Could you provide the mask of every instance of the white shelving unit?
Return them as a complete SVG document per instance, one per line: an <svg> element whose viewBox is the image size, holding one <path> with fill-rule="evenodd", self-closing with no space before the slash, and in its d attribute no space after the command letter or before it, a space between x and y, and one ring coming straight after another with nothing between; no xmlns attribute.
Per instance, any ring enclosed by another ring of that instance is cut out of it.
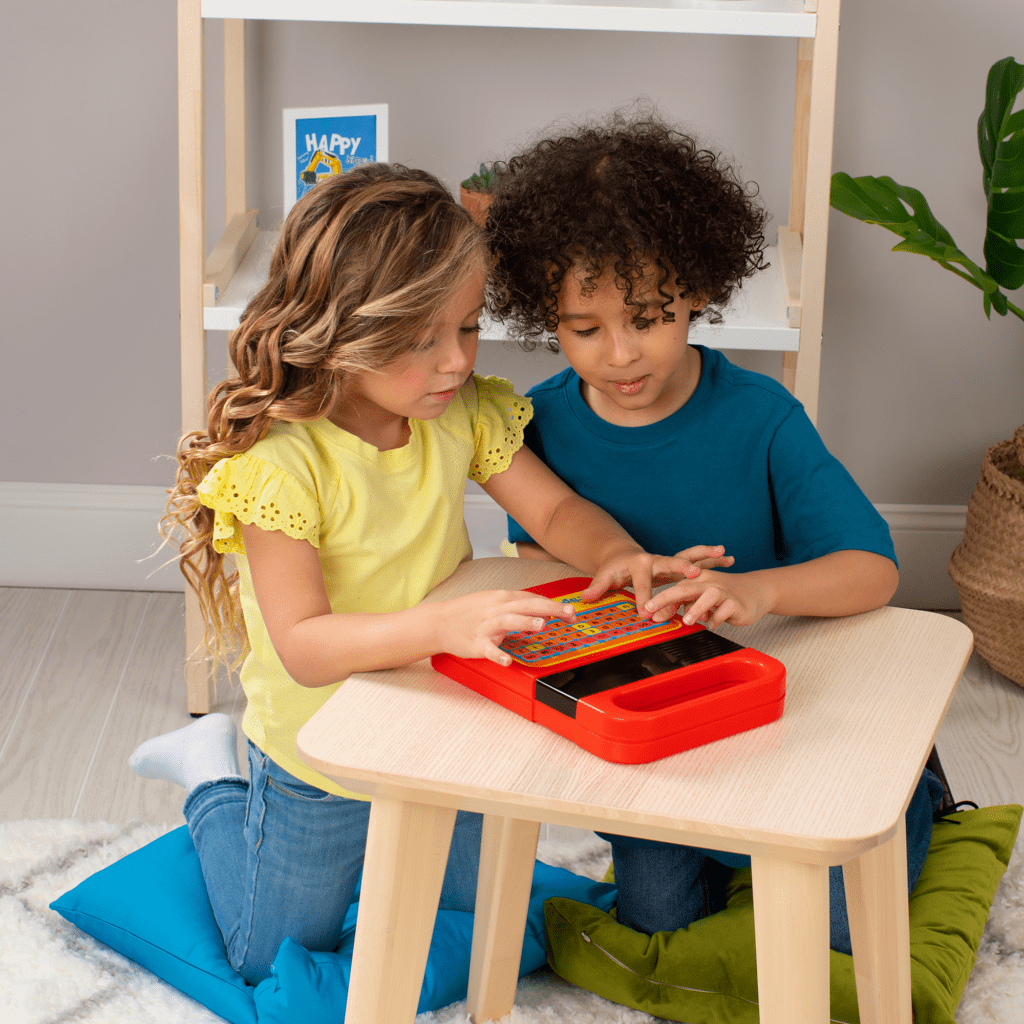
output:
<svg viewBox="0 0 1024 1024"><path fill-rule="evenodd" d="M245 20L271 20L790 37L798 40L789 218L767 256L772 266L744 284L718 326L694 325L692 339L719 349L775 350L783 352L783 383L802 401L812 420L816 418L823 306L840 0L429 0L178 0L180 241L182 401L183 431L203 428L206 420L206 330L233 330L250 296L264 282L275 233L258 230L258 211L247 207L245 189ZM203 41L203 19L224 19L226 228L211 254L205 252L205 171ZM206 671L189 668L188 707L193 714L205 713L211 706L212 683ZM203 628L196 597L186 589L186 645L190 652L201 644ZM488 324L483 339L501 339L501 330Z"/></svg>
<svg viewBox="0 0 1024 1024"><path fill-rule="evenodd" d="M699 320L690 329L690 340L720 349L799 351L800 329L789 325L778 247L769 247L766 256L770 266L745 283L728 307L723 310L723 324L712 327ZM212 304L203 307L204 330L232 331L238 326L241 314L255 291L266 281L271 252L278 236L277 231L259 231L224 291ZM481 340L501 342L506 336L501 325L484 319Z"/></svg>

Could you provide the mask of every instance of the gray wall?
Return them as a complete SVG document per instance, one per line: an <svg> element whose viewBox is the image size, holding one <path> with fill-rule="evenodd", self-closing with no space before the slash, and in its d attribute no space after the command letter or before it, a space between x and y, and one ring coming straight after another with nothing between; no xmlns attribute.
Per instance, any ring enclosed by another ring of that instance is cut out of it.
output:
<svg viewBox="0 0 1024 1024"><path fill-rule="evenodd" d="M3 6L2 106L3 288L0 481L167 485L179 426L175 6L173 0L38 0ZM648 97L732 156L746 176L758 182L776 225L787 221L794 41L785 40L475 29L250 23L250 204L259 206L265 226L281 219L281 107L388 102L391 158L436 172L454 186L482 160L504 155L541 126ZM1012 317L984 320L979 293L924 258L888 253L896 237L832 213L818 428L873 501L890 504L966 504L985 449L1024 422L1024 323ZM963 248L980 259L985 217L974 131L989 65L1010 53L1024 62L1024 19L1019 0L846 0L841 32L834 167L857 174L887 174L922 191ZM224 220L219 25L208 27L208 234L211 247ZM523 388L551 371L551 360L493 350L482 353L480 367L509 374ZM739 356L736 361L779 375L780 356ZM224 335L210 334L212 373L222 373Z"/></svg>

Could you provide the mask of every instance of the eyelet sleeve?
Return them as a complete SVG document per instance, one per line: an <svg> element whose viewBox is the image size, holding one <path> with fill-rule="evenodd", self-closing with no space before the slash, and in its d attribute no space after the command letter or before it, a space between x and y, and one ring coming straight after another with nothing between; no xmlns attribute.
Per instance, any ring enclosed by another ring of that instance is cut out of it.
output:
<svg viewBox="0 0 1024 1024"><path fill-rule="evenodd" d="M534 414L531 399L516 395L510 382L500 377L476 377L478 408L474 431L475 454L469 470L469 478L478 483L484 483L494 474L507 470L513 456L523 444L523 431Z"/></svg>
<svg viewBox="0 0 1024 1024"><path fill-rule="evenodd" d="M217 462L196 489L201 502L215 511L213 541L215 550L221 553L245 553L240 524L254 524L265 530L278 530L295 539L307 540L318 549L320 542L320 513L316 495L285 470L247 452Z"/></svg>

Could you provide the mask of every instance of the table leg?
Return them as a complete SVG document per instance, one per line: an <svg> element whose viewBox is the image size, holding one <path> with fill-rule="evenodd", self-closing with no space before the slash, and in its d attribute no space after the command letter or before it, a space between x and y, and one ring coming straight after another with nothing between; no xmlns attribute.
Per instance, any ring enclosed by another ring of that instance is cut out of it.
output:
<svg viewBox="0 0 1024 1024"><path fill-rule="evenodd" d="M455 823L456 809L409 802L379 792L372 800L346 1013L346 1024L412 1024L415 1017Z"/></svg>
<svg viewBox="0 0 1024 1024"><path fill-rule="evenodd" d="M474 1024L496 1020L512 1010L516 992L540 823L493 815L484 815L467 1004L469 1015Z"/></svg>
<svg viewBox="0 0 1024 1024"><path fill-rule="evenodd" d="M888 842L845 864L843 868L861 1024L910 1024L912 1017L909 924L905 822L902 816L896 835Z"/></svg>
<svg viewBox="0 0 1024 1024"><path fill-rule="evenodd" d="M830 1015L829 926L828 867L752 856L752 871L759 1009L760 1024L827 1024Z"/></svg>

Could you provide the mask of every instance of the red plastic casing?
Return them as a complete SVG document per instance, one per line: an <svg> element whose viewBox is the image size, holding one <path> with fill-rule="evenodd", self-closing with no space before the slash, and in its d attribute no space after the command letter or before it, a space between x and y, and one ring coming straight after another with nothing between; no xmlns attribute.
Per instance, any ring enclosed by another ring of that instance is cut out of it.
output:
<svg viewBox="0 0 1024 1024"><path fill-rule="evenodd" d="M748 647L578 699L573 718L536 698L536 680L552 672L552 665L536 666L515 661L505 667L485 659L463 659L446 653L432 656L432 664L435 669L525 718L549 728L604 760L620 763L646 763L777 720L783 713L785 693L785 667L776 659ZM617 654L658 643L664 636L642 637L621 644L613 649L559 660L556 670L578 667ZM584 589L590 582L589 578L577 577L529 588L531 592L555 599ZM681 628L671 635L679 637L705 630L701 625L686 626L677 616L672 621ZM632 600L629 591L618 591Z"/></svg>

